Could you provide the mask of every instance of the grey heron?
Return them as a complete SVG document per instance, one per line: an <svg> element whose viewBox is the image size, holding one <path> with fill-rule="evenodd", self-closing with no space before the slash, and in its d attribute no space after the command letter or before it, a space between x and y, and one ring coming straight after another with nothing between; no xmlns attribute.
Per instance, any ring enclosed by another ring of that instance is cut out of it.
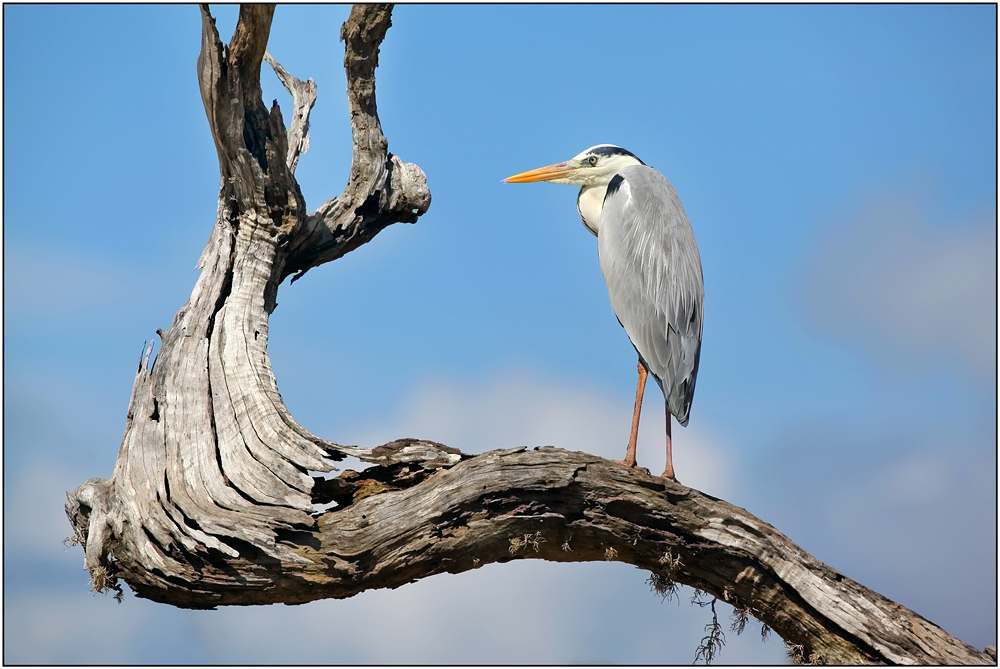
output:
<svg viewBox="0 0 1000 669"><path fill-rule="evenodd" d="M599 261L613 309L638 354L638 381L630 439L623 465L636 467L635 447L646 376L651 373L664 394L666 409L666 466L662 477L675 480L672 462L671 415L683 426L687 426L699 364L702 334L704 293L701 261L694 234L676 191L668 179L627 150L606 143L589 148L570 160L504 178L503 183L547 182L580 186L576 207L585 227L598 238Z"/></svg>

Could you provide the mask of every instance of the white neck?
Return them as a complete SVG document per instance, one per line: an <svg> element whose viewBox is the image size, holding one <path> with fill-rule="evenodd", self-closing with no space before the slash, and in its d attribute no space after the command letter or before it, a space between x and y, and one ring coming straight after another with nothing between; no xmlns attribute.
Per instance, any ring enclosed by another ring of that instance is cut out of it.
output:
<svg viewBox="0 0 1000 669"><path fill-rule="evenodd" d="M599 231L601 213L608 183L606 182L596 185L585 185L581 187L577 202L578 212L584 225L593 235L597 236Z"/></svg>

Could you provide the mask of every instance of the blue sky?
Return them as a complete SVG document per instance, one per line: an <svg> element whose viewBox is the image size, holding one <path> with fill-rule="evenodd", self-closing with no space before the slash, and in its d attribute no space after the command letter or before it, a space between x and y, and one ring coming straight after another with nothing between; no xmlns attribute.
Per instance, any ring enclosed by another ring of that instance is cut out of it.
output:
<svg viewBox="0 0 1000 669"><path fill-rule="evenodd" d="M407 435L438 440L469 452L545 443L620 459L625 449L635 380L634 351L610 310L593 239L580 224L570 186L500 184L510 174L565 159L596 143L626 146L673 181L693 224L707 285L703 356L689 428L673 430L679 480L748 509L839 570L981 648L996 641L996 16L995 6L517 6L397 6L377 71L379 112L391 151L425 170L434 202L417 224L392 226L359 250L280 289L268 348L282 394L298 421L324 438L370 446ZM187 612L127 597L123 605L89 591L80 548L65 549L64 491L113 470L139 350L188 298L216 211L219 168L196 85L199 15L193 6L6 6L4 12L4 656L6 662L559 662L690 663L708 620L702 608L658 601L637 569L621 564L554 565L523 561L306 606ZM291 73L318 83L310 147L296 172L310 210L343 190L351 157L339 28L347 7L281 6L276 13L269 50ZM655 472L663 469L661 401L651 386L639 439L639 461ZM721 662L781 662L780 639L761 644L755 630L728 639ZM288 96L265 64L263 94L289 110ZM222 35L231 35L237 10L214 6Z"/></svg>

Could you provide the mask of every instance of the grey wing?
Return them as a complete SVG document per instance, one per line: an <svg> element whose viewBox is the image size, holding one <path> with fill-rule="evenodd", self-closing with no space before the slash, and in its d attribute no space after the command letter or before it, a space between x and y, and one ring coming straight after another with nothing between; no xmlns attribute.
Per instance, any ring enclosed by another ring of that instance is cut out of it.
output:
<svg viewBox="0 0 1000 669"><path fill-rule="evenodd" d="M613 309L637 351L662 389L670 412L682 426L687 424L698 371L702 333L704 293L701 263L693 232L676 192L668 180L649 166L629 166L614 177L609 185L602 211L598 237L600 263Z"/></svg>

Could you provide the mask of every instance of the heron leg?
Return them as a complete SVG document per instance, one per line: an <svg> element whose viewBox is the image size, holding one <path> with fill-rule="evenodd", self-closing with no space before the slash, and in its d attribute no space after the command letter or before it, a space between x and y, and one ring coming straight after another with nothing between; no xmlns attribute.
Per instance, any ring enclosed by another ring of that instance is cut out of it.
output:
<svg viewBox="0 0 1000 669"><path fill-rule="evenodd" d="M676 481L676 480L672 463L672 448L671 425L672 420L669 408L668 406L665 411L666 411L666 467L661 477Z"/></svg>
<svg viewBox="0 0 1000 669"><path fill-rule="evenodd" d="M636 446L639 422L644 389L648 373L648 370L640 358L637 364L638 374L638 382L630 438L625 459L621 463L628 467L636 467Z"/></svg>

